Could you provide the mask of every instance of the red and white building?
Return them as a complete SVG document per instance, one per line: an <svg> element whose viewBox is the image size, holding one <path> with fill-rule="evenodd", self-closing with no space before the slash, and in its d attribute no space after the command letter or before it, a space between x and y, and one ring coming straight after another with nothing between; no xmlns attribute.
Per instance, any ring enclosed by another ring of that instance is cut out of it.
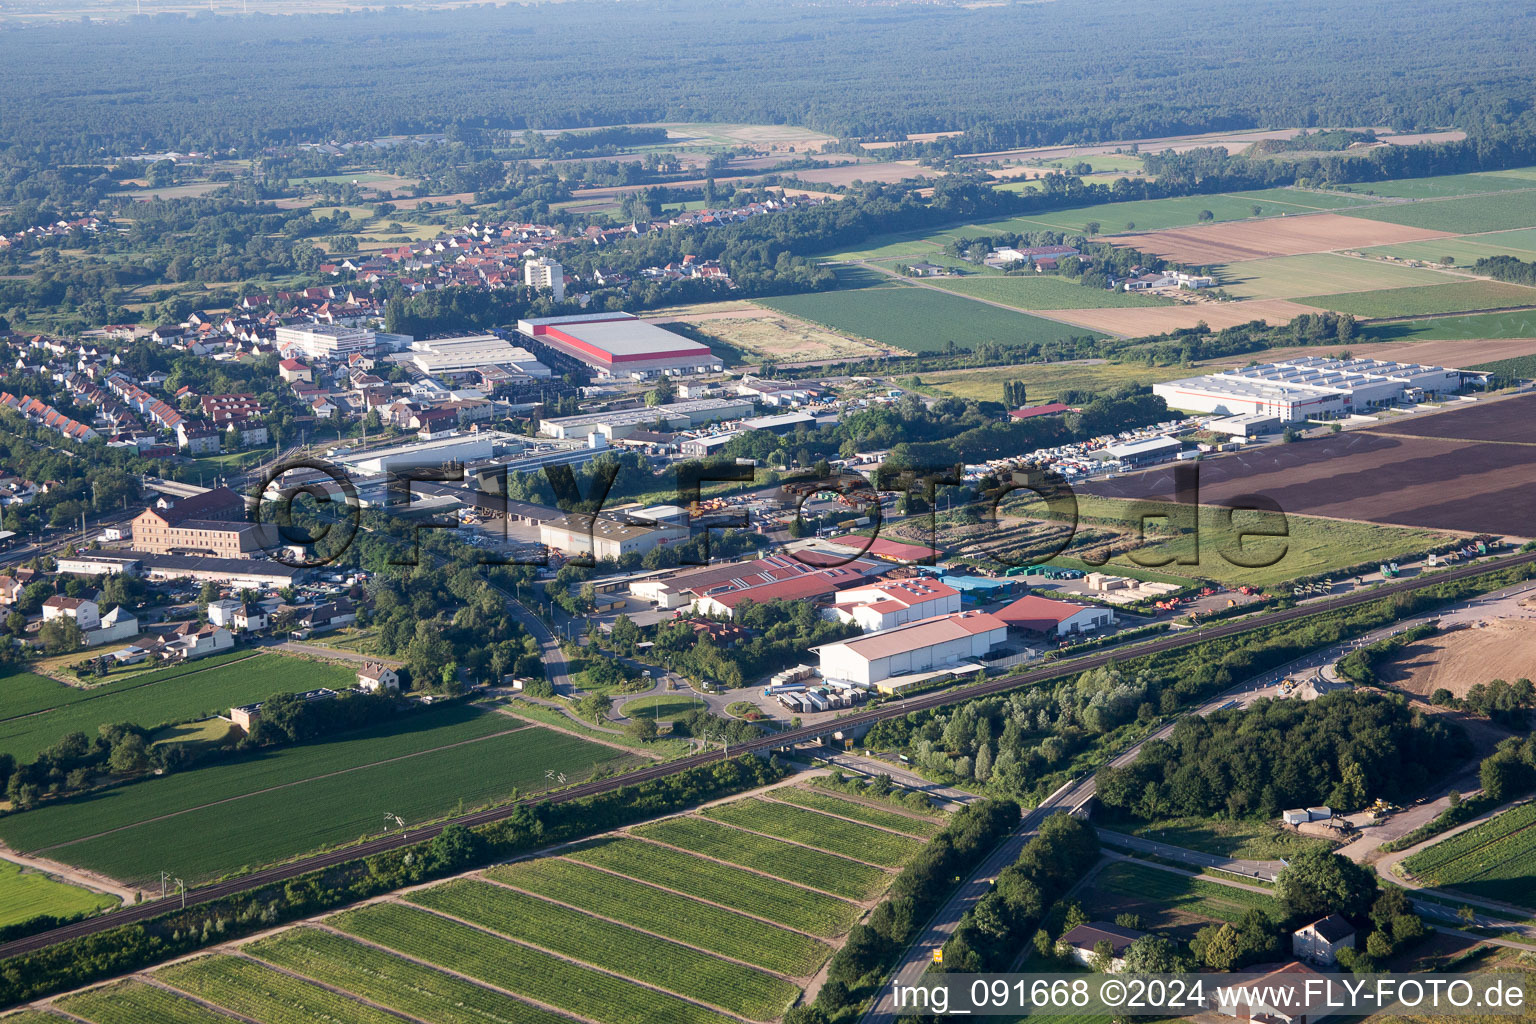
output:
<svg viewBox="0 0 1536 1024"><path fill-rule="evenodd" d="M957 590L935 579L924 577L873 580L869 586L859 586L836 594L832 611L841 622L858 624L866 633L884 630L918 620L959 612L961 608L961 595Z"/></svg>
<svg viewBox="0 0 1536 1024"><path fill-rule="evenodd" d="M1010 628L1026 632L1062 636L1112 627L1116 621L1112 609L1058 600L1027 594L998 611L994 614Z"/></svg>
<svg viewBox="0 0 1536 1024"><path fill-rule="evenodd" d="M673 333L628 313L618 312L519 320L518 332L536 344L579 361L597 372L598 376L644 378L665 374L692 374L722 371L724 365L707 346Z"/></svg>

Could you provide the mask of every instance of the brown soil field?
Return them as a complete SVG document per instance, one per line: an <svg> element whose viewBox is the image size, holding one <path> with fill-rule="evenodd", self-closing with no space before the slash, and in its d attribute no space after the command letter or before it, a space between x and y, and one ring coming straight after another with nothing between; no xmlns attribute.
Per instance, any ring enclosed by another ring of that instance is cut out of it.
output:
<svg viewBox="0 0 1536 1024"><path fill-rule="evenodd" d="M1379 426L1368 428L1367 432L1383 435L1477 441L1503 444L1536 445L1536 422L1529 419L1535 410L1526 396L1498 401L1488 401L1425 416L1397 417Z"/></svg>
<svg viewBox="0 0 1536 1024"><path fill-rule="evenodd" d="M1536 659L1536 619L1518 618L1498 618L1476 625L1431 636L1403 648L1396 658L1377 667L1379 679L1390 686L1425 698L1440 687L1462 698L1472 686L1500 678L1509 681L1531 677Z"/></svg>
<svg viewBox="0 0 1536 1024"><path fill-rule="evenodd" d="M748 303L738 303L726 308L700 312L685 311L661 318L647 318L654 322L682 322L698 326L701 331L730 345L747 356L784 363L816 361L847 358L865 358L891 354L894 350L865 339L842 335L794 317Z"/></svg>
<svg viewBox="0 0 1536 1024"><path fill-rule="evenodd" d="M1247 221L1239 221L1113 237L1108 240L1183 263L1195 265L1219 264L1271 257L1358 248L1453 236L1448 233L1329 213L1325 213Z"/></svg>
<svg viewBox="0 0 1536 1024"><path fill-rule="evenodd" d="M803 170L792 172L795 177L806 182L823 183L840 186L850 185L857 180L868 182L895 182L918 177L935 177L946 173L932 168L921 167L916 161L887 161L885 162L850 164L838 167Z"/></svg>
<svg viewBox="0 0 1536 1024"><path fill-rule="evenodd" d="M1445 340L1416 342L1383 342L1371 344L1351 344L1346 348L1355 358L1376 358L1449 367L1464 367L1481 363L1536 354L1536 338L1522 339ZM1264 361L1277 361L1296 357L1332 355L1346 347L1303 347L1270 348L1261 354ZM1239 355L1214 359L1196 364L1202 372L1210 372L1216 369L1244 366L1260 356L1252 352Z"/></svg>
<svg viewBox="0 0 1536 1024"><path fill-rule="evenodd" d="M1213 459L1198 464L1199 500L1207 504L1240 508L1250 496L1264 496L1287 512L1391 525L1490 533L1513 538L1536 537L1536 450L1521 440L1536 409L1536 396L1523 396L1483 406L1431 415L1412 423L1437 431L1435 436L1407 435L1394 425L1324 436L1289 445L1274 444ZM1119 498L1170 498L1174 490L1172 467L1161 467L1083 486L1086 493ZM1497 434L1501 424L1503 437L1456 441L1467 433Z"/></svg>
<svg viewBox="0 0 1536 1024"><path fill-rule="evenodd" d="M1217 330L1262 319L1273 325L1287 323L1298 315L1318 312L1314 308L1279 299L1258 299L1235 302L1182 304L1178 306L1051 310L1048 314L1050 318L1097 330L1128 336L1142 336L1193 327L1202 322Z"/></svg>

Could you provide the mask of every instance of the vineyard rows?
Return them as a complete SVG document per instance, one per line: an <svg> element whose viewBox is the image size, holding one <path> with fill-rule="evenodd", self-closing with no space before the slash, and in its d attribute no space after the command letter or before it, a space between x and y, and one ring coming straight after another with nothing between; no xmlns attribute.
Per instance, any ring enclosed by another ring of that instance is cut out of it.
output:
<svg viewBox="0 0 1536 1024"><path fill-rule="evenodd" d="M141 982L129 981L91 990L58 1001L59 1008L75 1016L101 1024L229 1024L227 1019L187 998ZM7 1017L7 1024L18 1019Z"/></svg>
<svg viewBox="0 0 1536 1024"><path fill-rule="evenodd" d="M884 870L834 855L809 850L776 840L751 834L716 822L691 816L666 819L632 829L637 835L739 865L767 872L796 883L851 899L865 899L882 890L890 878Z"/></svg>
<svg viewBox="0 0 1536 1024"><path fill-rule="evenodd" d="M321 1021L335 1021L350 1024L400 1024L399 1019L381 1010L333 993L317 985L300 980L244 958L221 955L213 955L162 969L155 974L159 980L263 1024L314 1024Z"/></svg>
<svg viewBox="0 0 1536 1024"><path fill-rule="evenodd" d="M886 810L799 786L777 788L768 795L772 800L786 802L810 809L829 813L920 838L931 838L944 828L943 820L925 819Z"/></svg>
<svg viewBox="0 0 1536 1024"><path fill-rule="evenodd" d="M717 805L700 812L709 818L887 867L896 867L909 858L921 844L919 840L893 834L809 810L749 798L730 803Z"/></svg>

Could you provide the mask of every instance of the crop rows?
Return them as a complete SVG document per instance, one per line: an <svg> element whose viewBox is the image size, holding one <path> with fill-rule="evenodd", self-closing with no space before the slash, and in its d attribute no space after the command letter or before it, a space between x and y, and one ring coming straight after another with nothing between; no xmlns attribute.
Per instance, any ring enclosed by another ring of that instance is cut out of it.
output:
<svg viewBox="0 0 1536 1024"><path fill-rule="evenodd" d="M380 903L331 919L333 925L360 938L393 948L407 956L446 967L473 978L551 1006L557 1006L603 1024L728 1024L732 1018L670 995L503 940L480 930L394 903Z"/></svg>
<svg viewBox="0 0 1536 1024"><path fill-rule="evenodd" d="M776 840L752 834L701 818L686 816L666 819L631 829L637 835L731 863L767 872L796 883L852 899L865 899L882 890L890 877L881 869L831 854L809 850Z"/></svg>
<svg viewBox="0 0 1536 1024"><path fill-rule="evenodd" d="M1448 874L1440 870L1469 854L1483 851L1492 844L1517 835L1536 823L1536 802L1513 809L1483 823L1440 842L1407 859L1403 865L1418 877L1428 880L1440 880Z"/></svg>
<svg viewBox="0 0 1536 1024"><path fill-rule="evenodd" d="M462 879L411 894L411 901L553 952L757 1020L769 1020L783 1013L799 992L795 985L781 978L747 967L519 892L481 881Z"/></svg>
<svg viewBox="0 0 1536 1024"><path fill-rule="evenodd" d="M1236 923L1250 908L1259 908L1279 918L1274 899L1267 894L1194 878L1148 866L1121 862L1107 867L1095 881L1095 887L1116 894L1163 904L1217 920Z"/></svg>
<svg viewBox="0 0 1536 1024"><path fill-rule="evenodd" d="M187 998L141 982L129 981L102 988L92 989L58 1001L59 1007L71 1014L98 1024L219 1024L229 1024L229 1019ZM8 1024L16 1018L6 1018Z"/></svg>
<svg viewBox="0 0 1536 1024"><path fill-rule="evenodd" d="M919 838L931 838L943 829L943 822L933 818L920 818L874 807L867 804L838 797L822 791L793 786L780 788L769 793L770 799L791 803L802 807L852 819Z"/></svg>
<svg viewBox="0 0 1536 1024"><path fill-rule="evenodd" d="M298 928L255 943L246 951L271 963L359 995L367 1000L434 1024L571 1024L567 1018L435 969L334 934L310 928ZM159 1018L146 1017L120 1024L159 1024ZM119 1024L119 1021L103 1021L99 1024Z"/></svg>
<svg viewBox="0 0 1536 1024"><path fill-rule="evenodd" d="M490 868L487 875L510 885L629 925L793 977L812 973L831 954L828 946L818 940L686 897L581 865L557 859L539 859Z"/></svg>
<svg viewBox="0 0 1536 1024"><path fill-rule="evenodd" d="M917 840L881 831L816 812L750 798L709 808L700 813L710 818L886 867L898 866L911 856L920 844Z"/></svg>
<svg viewBox="0 0 1536 1024"><path fill-rule="evenodd" d="M244 958L216 955L161 969L156 978L217 1005L266 1024L326 1024L343 1021L347 1024L399 1024L398 1018L381 1010L336 994L315 984L300 980Z"/></svg>
<svg viewBox="0 0 1536 1024"><path fill-rule="evenodd" d="M565 853L567 857L604 868L817 935L832 936L847 930L860 914L859 908L849 902L786 882L659 845L630 838L609 837Z"/></svg>

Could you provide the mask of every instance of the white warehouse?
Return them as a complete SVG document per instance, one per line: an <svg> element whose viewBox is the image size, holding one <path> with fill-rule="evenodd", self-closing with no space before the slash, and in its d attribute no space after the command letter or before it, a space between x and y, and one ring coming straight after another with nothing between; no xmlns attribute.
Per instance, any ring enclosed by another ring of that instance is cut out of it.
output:
<svg viewBox="0 0 1536 1024"><path fill-rule="evenodd" d="M864 688L897 689L886 682L894 678L936 671L978 658L1007 640L1007 624L996 616L978 611L967 611L916 621L863 636L812 648L819 656L821 676L830 681L840 681Z"/></svg>
<svg viewBox="0 0 1536 1024"><path fill-rule="evenodd" d="M1229 416L1269 415L1285 423L1316 419L1338 418L1424 397L1458 391L1462 385L1462 373L1456 369L1362 358L1345 360L1311 356L1156 384L1152 388L1172 409Z"/></svg>

